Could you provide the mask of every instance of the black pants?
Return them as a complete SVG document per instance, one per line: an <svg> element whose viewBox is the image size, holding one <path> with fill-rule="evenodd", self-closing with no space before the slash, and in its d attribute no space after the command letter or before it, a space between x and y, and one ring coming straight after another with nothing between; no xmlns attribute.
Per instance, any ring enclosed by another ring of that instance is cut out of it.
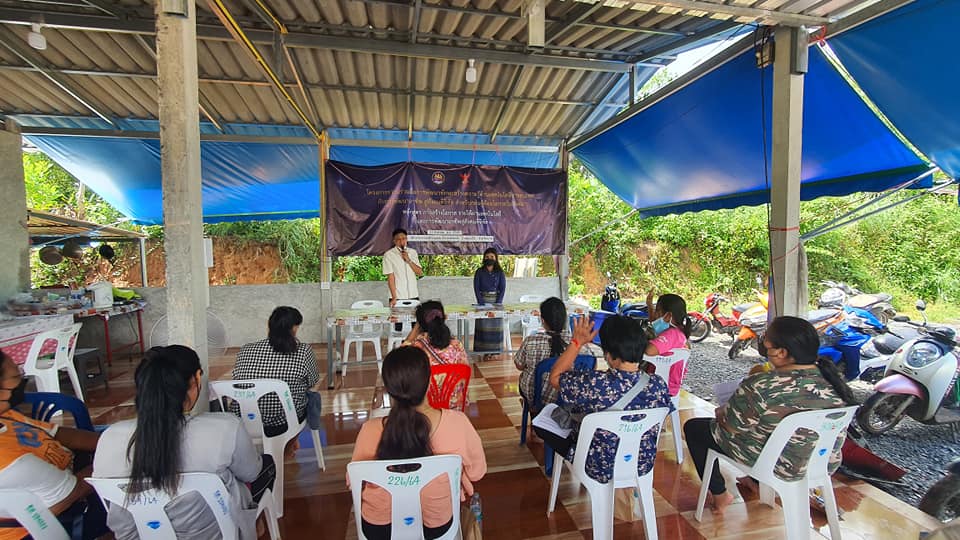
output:
<svg viewBox="0 0 960 540"><path fill-rule="evenodd" d="M381 525L375 525L362 520L361 524L363 535L369 540L390 540L392 528L391 524ZM424 539L428 540L433 540L442 536L449 530L452 525L453 520L452 519L445 524L435 528L423 526ZM460 510L455 506L454 511Z"/></svg>
<svg viewBox="0 0 960 540"><path fill-rule="evenodd" d="M276 466L273 457L265 453L262 457L262 467L260 472L255 480L249 486L254 503L259 503L266 489L273 490L276 477Z"/></svg>
<svg viewBox="0 0 960 540"><path fill-rule="evenodd" d="M691 419L684 424L683 429L687 446L701 480L703 478L707 454L710 449L714 450L720 453L724 453L713 437L710 426L713 419L704 417ZM719 463L715 461L709 485L710 492L715 495L723 494L726 490L724 479L720 472Z"/></svg>

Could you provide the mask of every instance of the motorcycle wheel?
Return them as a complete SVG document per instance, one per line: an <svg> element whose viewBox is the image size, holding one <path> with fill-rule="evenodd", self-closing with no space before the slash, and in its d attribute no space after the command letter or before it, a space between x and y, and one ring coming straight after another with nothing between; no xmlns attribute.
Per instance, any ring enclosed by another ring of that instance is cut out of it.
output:
<svg viewBox="0 0 960 540"><path fill-rule="evenodd" d="M890 318L887 312L881 307L876 307L870 310L870 312L879 322L885 326L889 323Z"/></svg>
<svg viewBox="0 0 960 540"><path fill-rule="evenodd" d="M710 321L705 319L699 314L690 314L691 324L691 330L689 340L696 343L701 342L709 336L711 331L711 325Z"/></svg>
<svg viewBox="0 0 960 540"><path fill-rule="evenodd" d="M728 351L728 358L732 360L736 359L740 354L744 350L749 346L750 340L742 341L736 338Z"/></svg>
<svg viewBox="0 0 960 540"><path fill-rule="evenodd" d="M857 412L857 422L861 429L873 435L880 435L892 429L898 424L905 414L893 415L894 411L906 400L912 400L916 397L899 394L890 394L878 392L870 396Z"/></svg>
<svg viewBox="0 0 960 540"><path fill-rule="evenodd" d="M960 477L952 474L948 474L932 486L926 493L921 500L918 508L945 523L960 516Z"/></svg>

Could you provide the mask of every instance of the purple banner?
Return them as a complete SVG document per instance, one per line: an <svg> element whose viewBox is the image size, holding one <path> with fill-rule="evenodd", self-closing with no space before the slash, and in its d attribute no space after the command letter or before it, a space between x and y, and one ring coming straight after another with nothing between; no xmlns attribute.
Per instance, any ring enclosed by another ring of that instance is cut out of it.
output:
<svg viewBox="0 0 960 540"><path fill-rule="evenodd" d="M397 227L406 228L410 245L420 254L479 254L492 245L502 254L563 254L565 240L567 176L564 170L505 167L404 163L369 167L328 160L326 167L327 243L330 255L380 255L392 246L391 232Z"/></svg>

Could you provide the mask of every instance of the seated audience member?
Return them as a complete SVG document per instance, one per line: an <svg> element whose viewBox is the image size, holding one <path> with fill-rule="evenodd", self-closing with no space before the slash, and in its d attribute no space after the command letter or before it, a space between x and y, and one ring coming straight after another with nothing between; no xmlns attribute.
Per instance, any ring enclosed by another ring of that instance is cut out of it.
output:
<svg viewBox="0 0 960 540"><path fill-rule="evenodd" d="M234 380L255 379L280 379L289 386L299 422L307 420L311 429L320 429L322 425L320 394L310 390L320 379L315 355L310 345L297 340L296 336L303 319L301 313L293 307L281 306L273 310L268 322L268 338L244 345L238 353L232 376ZM276 436L286 431L285 416L279 399L273 395L268 395L261 402L261 412L267 436ZM286 449L290 452L296 449L296 437Z"/></svg>
<svg viewBox="0 0 960 540"><path fill-rule="evenodd" d="M534 377L537 366L542 360L560 356L569 345L570 335L567 324L567 312L563 301L554 296L543 301L539 306L541 323L543 331L526 337L514 355L515 366L521 371L519 382L520 394L529 405L534 416L540 411L533 410L535 381ZM540 402L544 404L557 402L557 390L549 384L549 375L545 374L541 386ZM593 343L584 344L585 354L599 356L600 352Z"/></svg>
<svg viewBox="0 0 960 540"><path fill-rule="evenodd" d="M72 530L74 520L82 516L85 540L95 538L107 532L103 507L93 490L83 479L89 476L89 466L75 474L72 469L76 465L74 452L89 454L96 449L99 434L35 420L25 416L14 409L24 401L27 379L22 376L18 367L7 355L0 351L0 440L0 489L26 490L37 496L64 525L67 531ZM0 540L18 540L27 536L27 532L8 516L0 516Z"/></svg>
<svg viewBox="0 0 960 540"><path fill-rule="evenodd" d="M674 349L689 349L688 339L691 331L692 322L687 314L687 307L683 298L674 294L664 294L659 297L655 308L651 313L651 326L657 337L649 341L645 353L650 356L664 356ZM675 396L679 394L682 381L687 369L686 365L677 363L671 366L667 383L670 395ZM652 304L652 291L648 297L648 305Z"/></svg>
<svg viewBox="0 0 960 540"><path fill-rule="evenodd" d="M368 420L359 432L351 461L385 460L415 458L436 455L458 455L462 457L461 500L473 494L473 484L486 474L487 465L480 437L466 416L458 411L433 409L425 399L430 375L430 364L426 355L420 348L402 346L390 352L383 360L382 376L385 389L392 399L392 406L388 417ZM424 533L426 539L438 538L447 532L452 523L453 512L459 511L457 501L450 501L448 479L441 477L427 484L421 492ZM368 485L363 488L361 512L363 535L372 540L391 538L391 506L389 493L375 485Z"/></svg>
<svg viewBox="0 0 960 540"><path fill-rule="evenodd" d="M664 407L673 410L666 384L659 376L646 374L643 369L643 354L648 342L639 321L622 316L613 316L606 319L599 331L604 356L609 368L605 371L576 371L572 369L579 349L597 335L587 317L579 317L575 324L571 343L559 358L550 373L550 384L559 390L559 400L572 415L574 422L573 431L565 438L535 426L534 430L543 440L569 461L573 461L579 429L579 419L590 413L608 410L637 385L643 385L638 393L622 410L634 410ZM617 446L617 436L611 433L599 431L595 434L586 462L586 472L592 478L603 484L611 479ZM652 430L644 435L637 460L639 474L644 474L652 468L656 454L656 431Z"/></svg>
<svg viewBox="0 0 960 540"><path fill-rule="evenodd" d="M795 412L841 407L856 404L853 394L831 361L818 358L819 339L816 330L809 322L801 318L784 316L773 320L762 339L760 350L773 367L772 371L753 374L744 379L726 405L716 408L715 418L694 418L684 424L686 442L698 472L702 479L708 450L713 449L748 465L754 464L767 440L782 419ZM801 431L794 435L793 442L786 447L777 464L775 473L785 480L805 475L806 461L803 455L809 455L810 448L816 441L816 434ZM709 488L711 503L716 511L722 511L733 499L716 465L711 477ZM834 472L840 463L840 450L844 438L841 434L831 457L830 471Z"/></svg>
<svg viewBox="0 0 960 540"><path fill-rule="evenodd" d="M429 300L418 305L415 312L416 322L403 344L410 345L422 349L427 355L432 366L433 365L468 363L467 356L461 343L457 339L452 337L450 330L446 323L446 317L442 303L435 300Z"/></svg>
<svg viewBox="0 0 960 540"><path fill-rule="evenodd" d="M101 436L94 463L94 477L130 479L128 491L133 494L149 490L161 490L172 495L177 493L180 472L210 472L219 476L229 492L229 513L239 528L241 540L255 540L257 536L255 523L257 503L266 489L272 488L276 473L272 457L258 453L239 419L231 413L189 414L196 404L203 381L199 358L192 349L178 345L149 349L135 373L137 419L119 422L109 427ZM200 495L193 491L176 498L165 508L178 539L201 540L219 538L219 529L214 515ZM120 506L110 504L108 510L108 523L118 540L134 540L139 538L132 515Z"/></svg>

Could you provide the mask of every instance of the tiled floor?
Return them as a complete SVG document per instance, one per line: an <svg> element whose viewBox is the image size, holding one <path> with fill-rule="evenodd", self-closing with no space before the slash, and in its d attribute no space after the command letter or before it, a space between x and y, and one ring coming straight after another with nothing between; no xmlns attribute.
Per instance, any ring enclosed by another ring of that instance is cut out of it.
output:
<svg viewBox="0 0 960 540"><path fill-rule="evenodd" d="M542 471L543 453L542 444L519 446L520 404L518 398L516 372L510 359L481 362L475 366L469 389L470 406L468 412L483 441L490 471L476 486L483 499L483 533L489 539L564 539L591 538L590 501L585 489L573 487L565 473L555 513L546 515L549 481ZM319 471L311 448L302 448L286 466L286 511L280 522L282 537L287 539L314 538L333 539L356 538L351 499L343 478L356 435L371 409L377 376L375 366L350 368L336 390L328 390L321 380L326 426L326 472ZM655 467L654 496L659 536L664 539L772 539L785 537L781 511L761 505L752 493L734 504L720 517L706 511L700 523L693 516L700 484L690 459L677 466L669 421L660 439L660 450ZM868 484L837 475L833 480L842 514L841 524L843 539L917 539L920 532L936 528L937 521ZM113 363L109 392L101 388L88 391L88 404L96 424L104 424L133 416L133 364L122 360ZM680 399L681 419L712 415L712 405L685 392ZM642 521L630 522L616 521L615 538L645 538ZM228 378L235 350L212 361L209 372L213 378ZM830 538L824 515L813 512L810 539ZM323 370L325 366L326 347L315 346Z"/></svg>

